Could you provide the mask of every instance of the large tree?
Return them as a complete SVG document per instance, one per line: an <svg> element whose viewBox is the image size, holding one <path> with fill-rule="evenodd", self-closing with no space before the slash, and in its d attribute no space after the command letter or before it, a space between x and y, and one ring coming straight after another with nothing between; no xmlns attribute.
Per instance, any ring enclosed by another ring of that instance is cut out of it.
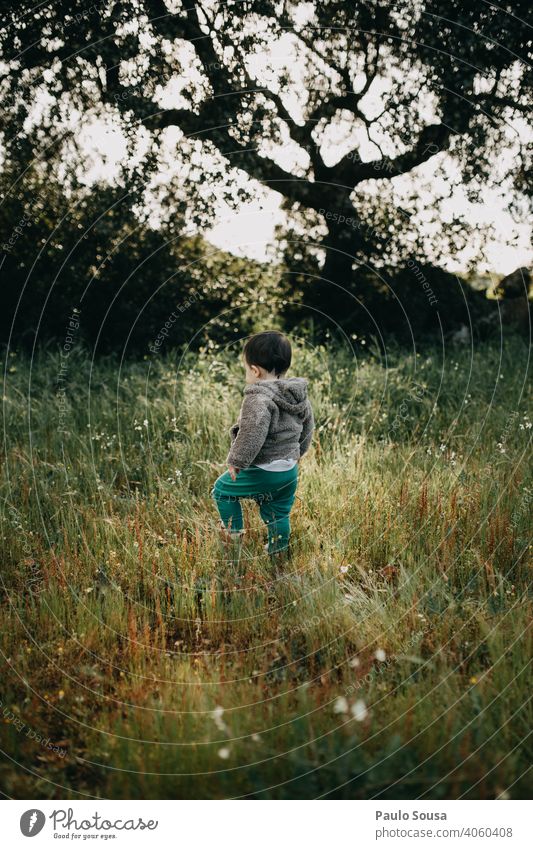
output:
<svg viewBox="0 0 533 849"><path fill-rule="evenodd" d="M527 14L526 2L493 3L477 0L413 0L385 3L378 0L294 2L290 0L131 0L88 3L74 0L38 4L22 0L16 4L2 3L2 89L6 144L20 143L24 135L24 119L34 113L36 102L47 121L41 138L45 147L74 105L83 111L97 106L118 112L132 134L141 125L157 140L166 127L179 127L186 139L202 143L203 155L215 154L228 170L237 169L283 195L287 209L309 214L328 229L322 243L327 249L323 277L335 281L345 280L355 258L373 253L374 233L362 215L360 197L367 185L406 174L444 151L459 164L463 181L475 192L490 182L502 146L509 147L508 125L520 126L531 104L531 30L523 20ZM530 170L526 133L517 132L506 175L518 190L525 191Z"/></svg>

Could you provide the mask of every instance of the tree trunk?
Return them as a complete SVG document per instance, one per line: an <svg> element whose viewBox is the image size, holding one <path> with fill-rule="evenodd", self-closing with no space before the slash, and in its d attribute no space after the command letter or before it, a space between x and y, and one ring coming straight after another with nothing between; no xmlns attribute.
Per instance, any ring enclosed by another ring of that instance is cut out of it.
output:
<svg viewBox="0 0 533 849"><path fill-rule="evenodd" d="M325 197L325 205L317 210L324 218L328 231L322 242L326 255L319 279L310 281L306 291L305 304L308 309L317 313L313 319L323 328L327 327L334 335L341 326L346 330L361 314L361 306L355 296L353 283L354 279L352 268L355 260L362 258L365 252L366 242L362 232L361 223L350 200L338 192L331 202Z"/></svg>
<svg viewBox="0 0 533 849"><path fill-rule="evenodd" d="M350 286L352 275L352 267L355 259L361 257L365 246L365 240L361 230L361 223L353 206L349 201L339 204L338 202L334 208L329 208L324 211L328 233L324 240L323 245L326 250L326 257L322 272L323 281L346 287Z"/></svg>

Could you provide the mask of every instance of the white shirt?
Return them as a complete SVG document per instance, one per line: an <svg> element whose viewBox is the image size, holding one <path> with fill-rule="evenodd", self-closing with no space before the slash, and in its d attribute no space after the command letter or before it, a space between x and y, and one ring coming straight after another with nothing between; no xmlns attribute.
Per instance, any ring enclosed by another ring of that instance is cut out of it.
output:
<svg viewBox="0 0 533 849"><path fill-rule="evenodd" d="M264 470L281 472L290 470L296 465L297 461L293 459L278 459L265 464L253 464Z"/></svg>

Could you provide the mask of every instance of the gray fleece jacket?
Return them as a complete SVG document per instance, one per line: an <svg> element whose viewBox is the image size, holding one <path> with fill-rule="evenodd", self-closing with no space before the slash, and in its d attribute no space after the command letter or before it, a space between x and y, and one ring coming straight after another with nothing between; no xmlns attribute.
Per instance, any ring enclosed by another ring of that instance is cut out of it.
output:
<svg viewBox="0 0 533 849"><path fill-rule="evenodd" d="M293 377L258 381L245 387L243 401L237 422L230 428L231 446L226 463L237 468L246 468L252 465L266 463L279 459L299 459L308 449L311 443L314 426L313 412L307 394L307 382L306 378Z"/></svg>

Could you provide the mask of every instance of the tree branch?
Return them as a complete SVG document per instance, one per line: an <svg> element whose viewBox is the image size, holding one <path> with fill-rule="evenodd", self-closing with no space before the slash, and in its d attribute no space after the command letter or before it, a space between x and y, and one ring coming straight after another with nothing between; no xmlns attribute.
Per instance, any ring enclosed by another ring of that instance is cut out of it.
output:
<svg viewBox="0 0 533 849"><path fill-rule="evenodd" d="M260 83L249 75L243 63L243 71L246 85L244 89L237 88L216 53L210 37L201 31L198 15L199 3L195 0L186 0L191 4L188 9L186 19L180 19L168 12L163 0L148 0L147 6L153 16L151 23L161 30L156 24L169 15L174 19L173 31L176 36L185 37L192 42L215 95L220 95L224 105L222 109L217 102L210 107L218 112L220 118L229 116L237 118L236 100L240 106L245 95L250 94L261 93L274 104L278 115L286 124L291 138L308 153L314 168L320 167L323 163L311 135L312 126L296 124L294 119L286 108L280 95ZM230 94L236 99L228 100ZM168 32L168 23L164 30Z"/></svg>
<svg viewBox="0 0 533 849"><path fill-rule="evenodd" d="M319 187L306 179L300 179L284 169L271 159L260 154L256 148L250 147L232 137L228 131L228 124L217 124L214 119L211 101L205 103L198 114L185 109L173 109L159 110L147 115L147 108L143 109L144 114L140 119L144 126L150 129L160 130L170 126L177 126L189 137L195 137L212 142L223 156L228 159L231 166L244 170L252 179L256 179L282 194L290 200L318 210L321 205Z"/></svg>
<svg viewBox="0 0 533 849"><path fill-rule="evenodd" d="M437 153L448 148L452 132L445 124L432 124L427 126L420 132L416 144L408 151L396 157L386 157L366 163L355 161L349 153L331 170L335 177L344 185L355 186L367 179L378 179L389 178L409 172L413 168L428 160Z"/></svg>
<svg viewBox="0 0 533 849"><path fill-rule="evenodd" d="M525 115L531 115L532 105L523 104L518 102L513 98L510 97L494 96L490 94L485 96L477 96L476 101L485 104L483 108L487 110L491 106L498 106L512 109Z"/></svg>

